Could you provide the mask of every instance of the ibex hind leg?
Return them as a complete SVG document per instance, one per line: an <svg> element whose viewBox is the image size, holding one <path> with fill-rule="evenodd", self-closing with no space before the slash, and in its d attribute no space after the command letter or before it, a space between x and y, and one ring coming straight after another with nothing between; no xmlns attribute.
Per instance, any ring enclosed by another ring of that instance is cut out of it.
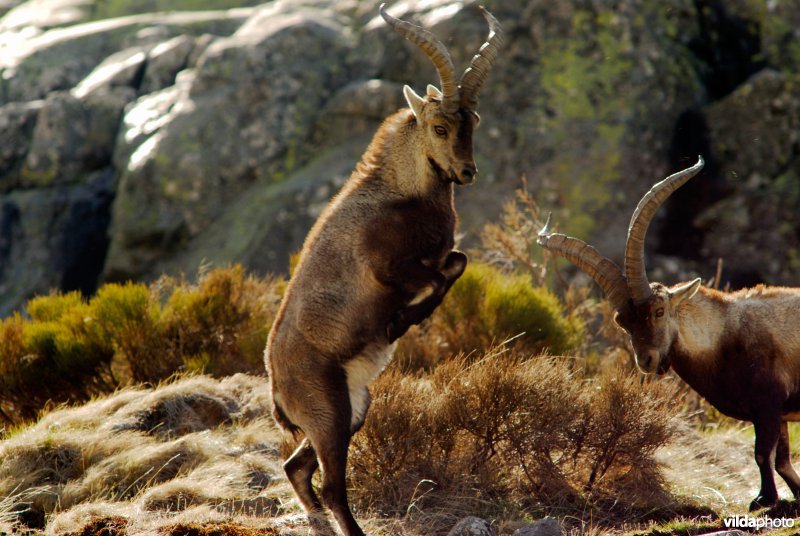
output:
<svg viewBox="0 0 800 536"><path fill-rule="evenodd" d="M351 417L350 400L347 382L343 369L340 374L331 374L326 377L325 388L315 392L313 398L313 408L308 408L317 418L313 426L304 427L307 437L317 456L322 473L321 495L323 504L332 511L342 533L346 536L363 536L364 534L353 517L348 505L346 483L346 475L347 453L351 436Z"/></svg>
<svg viewBox="0 0 800 536"><path fill-rule="evenodd" d="M365 536L363 532L356 522L350 510L348 503L346 484L346 473L347 453L350 437L348 432L347 436L340 434L323 438L318 448L319 459L322 471L322 484L321 493L324 503L332 512L344 536ZM347 424L349 432L349 421Z"/></svg>
<svg viewBox="0 0 800 536"><path fill-rule="evenodd" d="M784 420L781 424L780 434L776 451L775 468L778 473L788 485L796 500L800 494L800 478L792 466L791 461L790 440L788 430L788 423Z"/></svg>
<svg viewBox="0 0 800 536"><path fill-rule="evenodd" d="M308 438L304 438L292 455L287 459L283 466L285 472L302 506L309 514L313 512L322 510L322 505L314 491L312 485L312 478L314 473L319 466L316 453L314 449L309 442Z"/></svg>

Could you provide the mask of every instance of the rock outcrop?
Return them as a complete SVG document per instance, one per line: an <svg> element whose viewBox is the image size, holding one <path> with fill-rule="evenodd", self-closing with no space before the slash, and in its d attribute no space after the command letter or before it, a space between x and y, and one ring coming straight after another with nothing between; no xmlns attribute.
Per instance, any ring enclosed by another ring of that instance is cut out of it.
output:
<svg viewBox="0 0 800 536"><path fill-rule="evenodd" d="M39 12L23 2L0 20L0 316L20 306L28 296L54 288L92 292L100 280L151 279L164 272L193 274L201 263L241 262L256 272L283 272L319 211L347 177L382 119L403 105L400 89L405 82L420 90L438 78L428 61L377 17L378 1L284 0L230 10L143 14L94 21L99 4L38 0ZM484 1L505 27L508 41L481 95L482 124L475 141L480 182L457 192L465 242L474 241L483 223L495 217L524 174L539 204L555 213L561 229L593 242L606 254L620 259L631 206L654 181L704 155L709 163L705 172L672 199L654 223L649 253L677 258L678 270L710 275L719 256L728 260L723 277L735 285L756 282L800 284L800 230L793 218L798 204L798 48L794 46L800 10L785 3L768 4L759 12L747 2L602 2L595 0L521 3L509 0ZM450 46L455 64L463 69L487 28L473 3L436 0L399 3L392 12L427 26Z"/></svg>

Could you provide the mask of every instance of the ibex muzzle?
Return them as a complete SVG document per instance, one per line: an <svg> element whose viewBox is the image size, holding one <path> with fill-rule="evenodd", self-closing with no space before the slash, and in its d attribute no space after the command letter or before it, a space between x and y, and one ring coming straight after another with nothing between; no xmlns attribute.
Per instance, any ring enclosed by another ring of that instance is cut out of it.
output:
<svg viewBox="0 0 800 536"><path fill-rule="evenodd" d="M367 387L393 356L397 338L431 314L466 267L468 257L453 247L457 220L453 197L454 185L474 182L477 171L473 156L472 134L479 121L476 100L503 38L497 20L484 10L490 29L489 38L458 82L447 49L430 32L388 15L381 5L380 14L397 31L416 44L431 58L439 73L442 90L429 86L423 98L406 86L403 91L409 106L385 120L350 178L320 216L307 237L270 333L265 354L271 385L275 419L284 430L306 435L284 466L289 480L314 529L331 530L322 506L331 509L341 530L346 536L363 535L349 508L345 483L347 452L351 436L362 426L371 400ZM310 480L318 467L322 470L321 502Z"/></svg>

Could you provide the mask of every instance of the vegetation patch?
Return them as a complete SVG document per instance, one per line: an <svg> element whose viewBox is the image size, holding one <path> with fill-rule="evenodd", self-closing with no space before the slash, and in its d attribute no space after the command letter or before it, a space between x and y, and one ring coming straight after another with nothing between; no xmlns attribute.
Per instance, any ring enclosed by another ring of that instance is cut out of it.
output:
<svg viewBox="0 0 800 536"><path fill-rule="evenodd" d="M562 355L577 347L583 337L583 323L580 317L568 313L560 300L549 289L534 284L529 274L522 272L511 272L474 260L452 287L434 316L418 329L413 329L401 342L397 359L406 370L429 369L439 362L460 354L478 356L496 344L505 342L521 351L538 353L546 349L553 354Z"/></svg>
<svg viewBox="0 0 800 536"><path fill-rule="evenodd" d="M663 506L670 498L653 457L655 450L670 439L673 393L665 383L640 383L637 378L616 370L589 381L569 360L541 356L524 359L518 354L496 347L476 361L451 360L420 376L410 376L395 370L385 372L374 385L372 407L363 430L353 438L349 465L354 502L363 509L375 509L385 515L397 515L412 509L444 508L456 498L469 508L478 503L511 504L533 511L550 509L582 511L601 504L606 515L631 513L645 507Z"/></svg>
<svg viewBox="0 0 800 536"><path fill-rule="evenodd" d="M206 272L195 285L182 280L164 278L149 286L133 283L103 285L90 300L75 292L36 297L27 304L28 318L18 313L0 322L0 416L11 424L33 418L47 403L77 403L132 382L158 382L178 372L208 373L221 376L242 372L263 373L263 348L284 287L283 279L247 277L240 265ZM193 404L203 404L198 398Z"/></svg>
<svg viewBox="0 0 800 536"><path fill-rule="evenodd" d="M609 305L589 298L589 291L566 285L533 242L540 224L537 204L523 191L507 207L500 222L486 227L482 249L470 252L470 265L432 317L402 338L395 360L371 387L373 401L364 428L354 436L350 451L349 492L357 517L370 534L443 536L465 514L489 518L504 536L545 514L555 516L568 529L588 534L697 534L720 527L720 515L749 502L753 478L750 440L671 379L645 380L632 369L627 339L614 324ZM25 312L0 321L0 408L9 424L0 440L0 532L45 530L53 534L306 534L308 527L282 471L283 453L291 448L272 423L270 394L263 368L263 347L286 285L284 278L255 278L238 266L204 272L196 283L166 278L148 286L134 283L104 285L91 299L72 292L31 299ZM791 502L773 515L796 515Z"/></svg>

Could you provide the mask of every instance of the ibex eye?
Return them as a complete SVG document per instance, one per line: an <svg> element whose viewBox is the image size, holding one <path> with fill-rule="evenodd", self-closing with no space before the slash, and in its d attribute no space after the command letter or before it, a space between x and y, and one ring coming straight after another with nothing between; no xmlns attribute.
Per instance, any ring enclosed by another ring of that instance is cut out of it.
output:
<svg viewBox="0 0 800 536"><path fill-rule="evenodd" d="M445 127L436 125L438 126L434 126L434 130L437 135L442 137L446 137L447 135L447 130Z"/></svg>
<svg viewBox="0 0 800 536"><path fill-rule="evenodd" d="M655 314L656 318L660 318L664 316L664 312L665 312L663 308L658 308Z"/></svg>

